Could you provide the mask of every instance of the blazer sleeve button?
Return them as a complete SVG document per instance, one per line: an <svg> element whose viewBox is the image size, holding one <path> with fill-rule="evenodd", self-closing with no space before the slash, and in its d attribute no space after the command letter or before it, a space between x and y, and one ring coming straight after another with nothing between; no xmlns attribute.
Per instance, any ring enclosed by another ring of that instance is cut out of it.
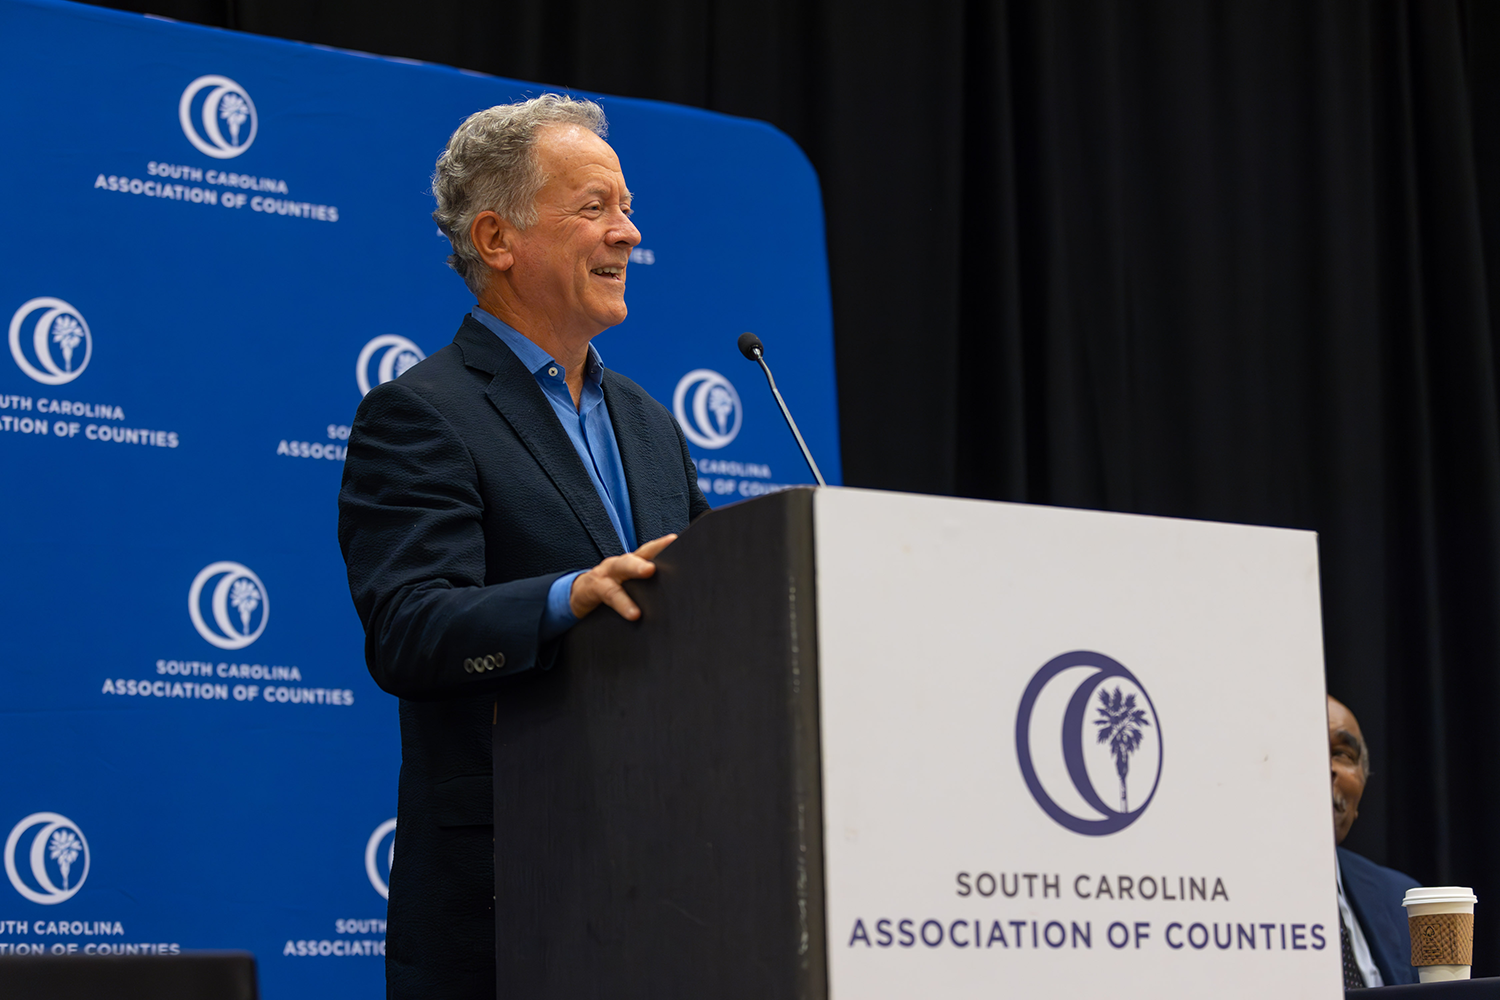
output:
<svg viewBox="0 0 1500 1000"><path fill-rule="evenodd" d="M475 661L471 658L463 660L463 666L466 673L471 673L475 672Z"/></svg>
<svg viewBox="0 0 1500 1000"><path fill-rule="evenodd" d="M499 652L493 655L497 667L503 667L505 664L505 657L503 653Z"/></svg>
<svg viewBox="0 0 1500 1000"><path fill-rule="evenodd" d="M494 670L496 667L496 661L494 655L488 655L484 657L482 662L483 666L482 668L487 671Z"/></svg>

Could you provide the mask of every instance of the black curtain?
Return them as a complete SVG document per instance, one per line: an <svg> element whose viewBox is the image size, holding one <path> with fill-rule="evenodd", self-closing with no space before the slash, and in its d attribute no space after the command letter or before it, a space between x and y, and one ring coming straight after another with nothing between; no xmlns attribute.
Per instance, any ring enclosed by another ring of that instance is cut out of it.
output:
<svg viewBox="0 0 1500 1000"><path fill-rule="evenodd" d="M846 483L866 486L1314 529L1320 533L1329 689L1353 708L1373 746L1374 774L1348 846L1432 884L1464 883L1500 906L1500 776L1488 766L1500 691L1500 420L1492 307L1500 276L1500 6L1480 0L1057 0L788 0L634 3L538 0L383 2L264 0L125 0L114 5L269 35L440 62L521 79L688 104L772 121L799 141L821 173L828 225ZM744 218L726 228L724 255L774 251L776 236ZM1475 974L1500 974L1500 923L1481 905Z"/></svg>

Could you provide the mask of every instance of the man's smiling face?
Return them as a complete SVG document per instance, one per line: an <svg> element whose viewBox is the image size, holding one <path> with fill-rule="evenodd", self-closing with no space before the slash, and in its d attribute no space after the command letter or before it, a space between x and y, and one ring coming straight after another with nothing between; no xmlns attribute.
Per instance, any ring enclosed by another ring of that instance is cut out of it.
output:
<svg viewBox="0 0 1500 1000"><path fill-rule="evenodd" d="M631 197L613 149L594 133L573 125L548 127L538 137L534 153L546 181L535 200L536 222L517 234L513 245L515 289L527 310L545 315L554 327L590 337L623 321L628 314L623 295L630 252L642 238L630 219Z"/></svg>
<svg viewBox="0 0 1500 1000"><path fill-rule="evenodd" d="M1330 743L1330 762L1332 789L1332 806L1336 843L1342 843L1358 815L1358 806L1364 790L1368 769L1365 744L1357 720L1343 704L1330 696L1327 701Z"/></svg>

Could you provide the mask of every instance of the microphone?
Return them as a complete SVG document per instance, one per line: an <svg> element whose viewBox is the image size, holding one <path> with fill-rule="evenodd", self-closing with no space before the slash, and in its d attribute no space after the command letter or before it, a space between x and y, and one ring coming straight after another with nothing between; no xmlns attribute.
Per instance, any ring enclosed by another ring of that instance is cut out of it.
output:
<svg viewBox="0 0 1500 1000"><path fill-rule="evenodd" d="M777 387L771 371L764 358L764 347L760 339L752 332L744 332L738 339L739 350L747 359L757 362L765 374L771 391L789 428L793 435L818 485L823 486L827 485Z"/></svg>

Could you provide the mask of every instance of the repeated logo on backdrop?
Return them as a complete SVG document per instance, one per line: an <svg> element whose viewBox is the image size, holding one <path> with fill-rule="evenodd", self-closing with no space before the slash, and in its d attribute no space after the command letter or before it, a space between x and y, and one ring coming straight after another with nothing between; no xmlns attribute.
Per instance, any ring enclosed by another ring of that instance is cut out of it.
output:
<svg viewBox="0 0 1500 1000"><path fill-rule="evenodd" d="M179 120L184 133L193 146L206 155L219 159L235 158L250 148L258 130L258 118L254 104L246 90L233 80L220 75L205 75L194 80L184 89L179 102Z"/></svg>
<svg viewBox="0 0 1500 1000"><path fill-rule="evenodd" d="M743 417L743 411L739 396L731 383L722 375L710 369L698 369L689 372L679 380L673 395L673 411L688 440L700 447L717 450L730 444L739 433Z"/></svg>
<svg viewBox="0 0 1500 1000"><path fill-rule="evenodd" d="M72 381L82 374L92 357L93 343L89 327L81 312L62 299L51 297L37 297L26 302L14 313L9 326L9 348L16 365L30 378L45 385L61 385ZM29 336L25 328L29 321L31 326Z"/></svg>
<svg viewBox="0 0 1500 1000"><path fill-rule="evenodd" d="M59 297L41 296L26 300L13 312L8 329L8 344L14 364L31 380L47 387L67 385L82 376L95 355L92 331L81 310ZM182 442L176 431L127 424L126 409L116 402L59 398L50 394L35 396L0 392L0 421L0 431L47 438L72 439L174 449Z"/></svg>
<svg viewBox="0 0 1500 1000"><path fill-rule="evenodd" d="M65 816L51 812L38 812L25 817L14 826L4 845L4 862L7 875L15 890L32 902L48 905L64 902L77 893L87 879L91 860L88 844L81 829Z"/></svg>
<svg viewBox="0 0 1500 1000"><path fill-rule="evenodd" d="M117 697L170 699L209 705L236 702L266 705L351 707L354 703L354 689L304 686L308 679L299 665L201 660L180 655L155 659L153 675L146 677L105 677L100 693ZM262 636L269 620L269 594L266 585L252 569L235 561L216 561L198 571L188 589L188 617L201 638L217 648L230 651L245 649Z"/></svg>
<svg viewBox="0 0 1500 1000"><path fill-rule="evenodd" d="M164 159L146 161L143 177L129 172L97 172L92 188L96 190L230 210L250 209L252 213L331 223L340 221L337 205L308 202L291 197L292 190L286 178L204 167L178 161L180 153L173 151ZM219 162L236 158L248 151L258 134L258 113L247 89L225 75L209 74L196 77L184 88L178 100L178 119L183 135L195 150Z"/></svg>
<svg viewBox="0 0 1500 1000"><path fill-rule="evenodd" d="M11 830L4 844L3 863L12 888L23 898L42 907L68 902L83 888L92 868L91 846L81 827L66 816L45 810L25 816ZM70 906L57 911L24 911L22 919L0 919L0 955L174 955L183 951L179 942L127 940L125 924L91 909L86 914Z"/></svg>
<svg viewBox="0 0 1500 1000"><path fill-rule="evenodd" d="M256 641L264 631L269 618L269 600L265 586L252 570L238 562L223 561L212 563L199 572L190 586L188 599L189 613L195 629L208 643L225 650L242 649Z"/></svg>
<svg viewBox="0 0 1500 1000"><path fill-rule="evenodd" d="M1150 697L1134 674L1118 661L1098 652L1075 651L1053 658L1034 675L1022 697L1016 723L1016 750L1027 788L1046 814L1070 831L1091 836L1113 834L1135 823L1151 802L1159 784L1163 757L1161 729Z"/></svg>
<svg viewBox="0 0 1500 1000"><path fill-rule="evenodd" d="M672 410L688 441L700 448L716 452L733 443L739 435L744 422L744 407L735 387L724 375L711 369L699 368L688 372L677 381L672 398ZM699 476L699 487L707 497L749 498L779 491L793 484L774 482L772 470L768 464L721 458L699 458L694 460Z"/></svg>

